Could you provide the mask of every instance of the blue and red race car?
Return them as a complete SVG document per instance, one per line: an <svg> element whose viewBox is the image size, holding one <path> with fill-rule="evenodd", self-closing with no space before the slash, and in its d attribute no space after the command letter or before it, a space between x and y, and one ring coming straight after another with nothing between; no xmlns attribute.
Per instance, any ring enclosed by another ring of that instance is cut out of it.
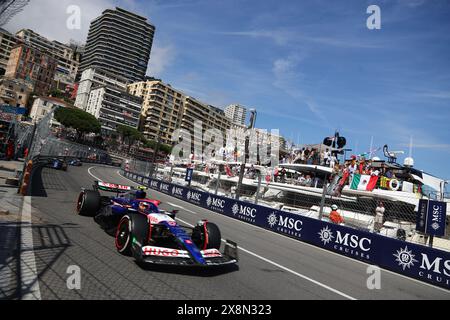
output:
<svg viewBox="0 0 450 320"><path fill-rule="evenodd" d="M96 181L93 190L82 190L77 201L77 214L85 216L93 216L95 221L107 232L114 236L117 251L122 254L134 256L137 261L152 264L208 267L234 264L238 262L237 244L226 239L224 251L220 253L221 241L221 233L217 225L206 220L202 220L193 228L181 226L176 222L175 218L177 211L167 212L159 209L160 201L147 198L145 189L134 189L133 187ZM114 197L101 196L100 191L117 193Z"/></svg>

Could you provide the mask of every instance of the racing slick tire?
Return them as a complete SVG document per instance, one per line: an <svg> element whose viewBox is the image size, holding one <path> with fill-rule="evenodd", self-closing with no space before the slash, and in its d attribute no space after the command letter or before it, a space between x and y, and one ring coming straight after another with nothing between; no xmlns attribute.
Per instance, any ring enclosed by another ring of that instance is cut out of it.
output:
<svg viewBox="0 0 450 320"><path fill-rule="evenodd" d="M100 192L89 190L85 190L80 193L80 194L77 201L77 213L82 216L95 216L99 210L100 209L101 197L99 193Z"/></svg>
<svg viewBox="0 0 450 320"><path fill-rule="evenodd" d="M197 225L194 229L191 237L193 241L201 250L214 249L219 250L221 245L221 234L220 230L216 224L210 222L206 222L201 225Z"/></svg>
<svg viewBox="0 0 450 320"><path fill-rule="evenodd" d="M137 245L139 249L147 244L149 228L149 224L148 220L146 216L141 214L130 214L122 217L117 228L115 239L115 243L117 251L122 254L129 256L134 253L140 253L136 255L137 257L141 253L136 251L138 250L133 250L133 246Z"/></svg>

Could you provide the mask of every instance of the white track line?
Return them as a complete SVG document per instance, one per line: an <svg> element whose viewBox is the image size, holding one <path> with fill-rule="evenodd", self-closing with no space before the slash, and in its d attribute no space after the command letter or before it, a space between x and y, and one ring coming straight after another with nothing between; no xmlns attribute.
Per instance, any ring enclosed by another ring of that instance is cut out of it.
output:
<svg viewBox="0 0 450 320"><path fill-rule="evenodd" d="M170 202L167 202L165 203L173 207L178 208L193 214L196 215L197 215L197 213L188 209L185 208L185 207L174 204Z"/></svg>
<svg viewBox="0 0 450 320"><path fill-rule="evenodd" d="M346 294L331 287L317 281L290 269L270 260L259 255L255 253L240 246L238 246L239 250L240 250L249 254L257 258L275 266L294 275L311 282L323 288L333 292L347 299L352 300L357 300L357 299ZM193 227L195 226L181 219L177 218L175 218L179 221L187 225L188 226ZM226 240L222 239L222 242L226 242Z"/></svg>
<svg viewBox="0 0 450 320"><path fill-rule="evenodd" d="M172 207L178 208L191 213L195 215L199 214L195 212L185 208L185 207L169 202L164 202L168 205Z"/></svg>
<svg viewBox="0 0 450 320"><path fill-rule="evenodd" d="M89 175L91 175L94 179L98 181L103 182L102 180L91 173L91 170L97 167L90 167L88 170Z"/></svg>
<svg viewBox="0 0 450 320"><path fill-rule="evenodd" d="M21 227L20 260L21 282L21 300L41 300L41 295L39 286L38 277L34 252L32 228L31 215L31 196L25 196L23 202L21 214Z"/></svg>

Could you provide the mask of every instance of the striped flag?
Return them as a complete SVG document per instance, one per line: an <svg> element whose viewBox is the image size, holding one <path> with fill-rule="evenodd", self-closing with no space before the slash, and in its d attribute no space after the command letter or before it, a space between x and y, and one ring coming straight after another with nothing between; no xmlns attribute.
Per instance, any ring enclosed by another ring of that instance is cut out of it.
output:
<svg viewBox="0 0 450 320"><path fill-rule="evenodd" d="M351 189L355 190L372 191L373 191L376 186L377 182L379 178L378 176L363 175L359 174L354 174L352 181L351 188Z"/></svg>

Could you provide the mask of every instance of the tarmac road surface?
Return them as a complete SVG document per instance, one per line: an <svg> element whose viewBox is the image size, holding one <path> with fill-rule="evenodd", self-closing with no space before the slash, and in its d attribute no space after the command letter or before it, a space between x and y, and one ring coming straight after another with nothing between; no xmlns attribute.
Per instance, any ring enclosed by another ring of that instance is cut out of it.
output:
<svg viewBox="0 0 450 320"><path fill-rule="evenodd" d="M116 252L113 238L104 233L91 218L75 215L75 203L81 187L90 188L95 179L130 185L136 184L119 175L117 167L91 166L86 164L82 167L69 167L67 172L44 168L33 180L31 205L38 210L33 213L33 232L34 251L41 299L103 299L236 300L360 299L450 299L450 292L406 277L381 270L381 290L369 290L366 283L369 276L367 272L368 265L218 214L154 191L149 191L149 197L162 200L162 210L179 209L178 217L180 224L194 225L200 219L207 219L220 227L223 238L235 241L240 246L238 267L215 271L200 272L192 269L158 267L145 270L139 267L132 258L122 256ZM71 265L81 269L81 290L68 290L67 280L71 274L67 271Z"/></svg>

